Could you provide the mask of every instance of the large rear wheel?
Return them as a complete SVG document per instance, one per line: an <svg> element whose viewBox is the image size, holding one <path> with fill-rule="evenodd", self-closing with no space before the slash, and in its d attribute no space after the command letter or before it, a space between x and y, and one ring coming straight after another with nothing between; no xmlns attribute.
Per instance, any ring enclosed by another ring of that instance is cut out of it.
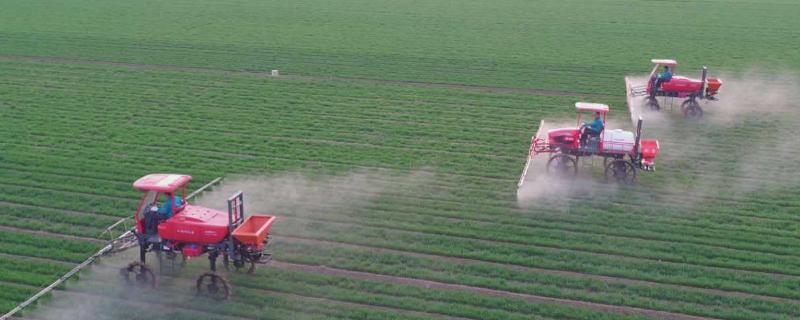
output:
<svg viewBox="0 0 800 320"><path fill-rule="evenodd" d="M632 163L628 161L620 159L609 162L605 169L605 177L607 181L612 181L620 184L624 184L629 185L634 183L636 178L636 170Z"/></svg>
<svg viewBox="0 0 800 320"><path fill-rule="evenodd" d="M231 293L230 285L228 283L223 277L212 272L207 272L198 277L196 284L196 294L218 300L227 300Z"/></svg>
<svg viewBox="0 0 800 320"><path fill-rule="evenodd" d="M698 102L694 99L690 99L683 102L681 106L682 112L685 118L693 118L691 119L701 118L703 115L703 111Z"/></svg>
<svg viewBox="0 0 800 320"><path fill-rule="evenodd" d="M547 170L548 174L561 178L574 178L577 174L577 161L571 156L564 154L557 154L548 161L547 166Z"/></svg>

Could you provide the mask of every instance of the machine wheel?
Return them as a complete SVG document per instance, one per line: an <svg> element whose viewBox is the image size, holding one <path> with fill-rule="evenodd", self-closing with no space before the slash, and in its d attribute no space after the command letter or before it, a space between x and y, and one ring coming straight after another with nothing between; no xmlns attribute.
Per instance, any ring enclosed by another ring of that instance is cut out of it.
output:
<svg viewBox="0 0 800 320"><path fill-rule="evenodd" d="M614 156L612 157L604 157L603 164L603 168L607 167L610 162L623 158L618 156Z"/></svg>
<svg viewBox="0 0 800 320"><path fill-rule="evenodd" d="M660 106L656 98L648 98L645 104L645 106L649 109L654 111L658 111L660 110Z"/></svg>
<svg viewBox="0 0 800 320"><path fill-rule="evenodd" d="M133 261L128 266L121 269L120 273L127 283L134 284L142 286L156 287L156 277L152 270L146 265L138 261Z"/></svg>
<svg viewBox="0 0 800 320"><path fill-rule="evenodd" d="M629 185L635 183L636 174L636 170L632 163L628 161L620 159L616 159L608 164L605 169L605 175L606 181L612 181L616 182L620 184L625 184Z"/></svg>
<svg viewBox="0 0 800 320"><path fill-rule="evenodd" d="M683 102L681 106L682 114L683 112L684 117L689 118L701 118L703 115L703 111L699 104L696 100L691 99Z"/></svg>
<svg viewBox="0 0 800 320"><path fill-rule="evenodd" d="M213 299L220 300L228 299L231 293L230 286L224 278L212 272L207 272L198 277L196 284L196 291L198 295L205 296Z"/></svg>
<svg viewBox="0 0 800 320"><path fill-rule="evenodd" d="M577 163L575 159L568 155L564 154L557 154L550 159L547 164L547 173L556 176L560 178L574 178L577 173Z"/></svg>

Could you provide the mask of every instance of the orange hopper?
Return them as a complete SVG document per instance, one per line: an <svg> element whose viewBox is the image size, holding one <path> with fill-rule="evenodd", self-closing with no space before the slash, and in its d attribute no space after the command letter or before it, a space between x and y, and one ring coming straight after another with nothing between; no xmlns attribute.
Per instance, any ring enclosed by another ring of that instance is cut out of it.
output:
<svg viewBox="0 0 800 320"><path fill-rule="evenodd" d="M267 237L272 226L276 218L275 216L263 215L249 215L241 225L234 230L232 234L236 239L245 244L254 245L261 245Z"/></svg>

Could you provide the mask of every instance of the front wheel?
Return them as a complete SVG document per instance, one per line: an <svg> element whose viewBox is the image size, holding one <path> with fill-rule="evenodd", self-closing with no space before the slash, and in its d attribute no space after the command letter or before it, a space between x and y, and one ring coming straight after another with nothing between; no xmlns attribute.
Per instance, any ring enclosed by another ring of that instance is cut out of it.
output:
<svg viewBox="0 0 800 320"><path fill-rule="evenodd" d="M196 291L198 295L208 297L217 300L227 300L231 293L230 286L227 281L223 277L212 272L207 272L198 277L196 284Z"/></svg>
<svg viewBox="0 0 800 320"><path fill-rule="evenodd" d="M620 184L624 184L629 185L634 183L636 178L636 170L632 163L629 161L618 159L611 162L606 166L605 171L605 175L606 181L613 181Z"/></svg>
<svg viewBox="0 0 800 320"><path fill-rule="evenodd" d="M660 110L660 106L656 98L648 98L645 104L645 106L649 109L653 111L658 111Z"/></svg>
<svg viewBox="0 0 800 320"><path fill-rule="evenodd" d="M558 154L553 157L548 161L547 166L547 170L548 174L562 178L566 178L570 179L575 177L577 174L577 161L572 157L568 155L562 154Z"/></svg>

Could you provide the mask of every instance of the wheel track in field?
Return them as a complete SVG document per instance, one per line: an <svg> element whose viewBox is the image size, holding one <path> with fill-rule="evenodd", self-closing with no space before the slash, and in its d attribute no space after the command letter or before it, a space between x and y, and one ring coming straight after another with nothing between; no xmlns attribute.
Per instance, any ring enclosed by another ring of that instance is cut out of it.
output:
<svg viewBox="0 0 800 320"><path fill-rule="evenodd" d="M731 213L737 216L747 217L750 218L763 220L780 221L788 221L782 218L768 217L757 215L737 213ZM621 204L628 206L643 206L637 203L621 202ZM432 201L443 202L454 202L441 199L428 199ZM491 208L495 208L498 206L491 204L484 204L481 206ZM118 181L109 178L105 178L101 180L116 182ZM783 237L788 236L785 234L773 235ZM590 199L579 199L582 201L590 201ZM88 177L78 176L80 177L94 179L93 177ZM64 209L55 208L54 209L62 210ZM56 173L50 172L51 175ZM442 185L441 187L447 187ZM681 209L676 207L675 209ZM688 209L687 207L682 209ZM795 220L787 220L789 221L793 221ZM58 175L63 175L62 173ZM732 202L737 202L736 200ZM726 230L731 230L727 229L723 229Z"/></svg>
<svg viewBox="0 0 800 320"><path fill-rule="evenodd" d="M195 309L191 309L181 306L176 306L173 304L164 304L152 302L148 302L146 303L134 301L130 299L122 299L100 294L92 294L85 292L59 290L55 292L65 295L70 295L77 296L89 299L98 299L110 301L116 303L121 303L131 305L143 309L151 308L155 306L162 308L166 310L173 309L193 315L210 317L212 319L237 320L245 320L256 319L255 317L251 318L238 316L232 316L220 313L216 313Z"/></svg>
<svg viewBox="0 0 800 320"><path fill-rule="evenodd" d="M742 216L746 216L764 219L776 220L776 221L781 219L779 219L749 214L742 214L740 213L736 215ZM480 176L476 178L478 178L492 180L502 180L501 178L482 176ZM471 177L475 177L473 176L467 175L459 173L447 173L447 175L458 176ZM380 168L390 170L394 169L393 168L387 167L385 167L363 166L360 167L369 168ZM300 160L303 161L307 161L305 160Z"/></svg>
<svg viewBox="0 0 800 320"><path fill-rule="evenodd" d="M345 225L352 225L371 228L386 229L392 230L426 234L434 236L459 237L458 235L402 229L390 228L368 224L354 223L345 221L333 220L328 219L330 223L335 223ZM654 258L627 255L622 253L605 253L582 249L558 247L554 247L546 245L536 245L534 246L558 250L565 250L612 256L616 256L655 261ZM594 234L616 238L635 239L639 239L657 242L664 242L668 240L656 239L652 239L639 236L621 235L601 233L596 233L579 230L568 230L561 228L565 232L573 232L581 234ZM688 264L693 266L725 269L726 270L751 272L765 274L787 276L794 276L794 275L776 272L715 266L704 264ZM682 241L690 244L724 248L738 251L751 252L754 250L736 248L732 248L699 242L689 241ZM478 222L487 222L470 218L452 217L440 217L444 219L457 220L466 220ZM287 218L306 220L300 217L286 216ZM659 260L659 262L678 263L673 261L663 261ZM49 233L55 235L61 235L57 233ZM62 210L57 208L51 208L55 210ZM21 205L30 207L32 205ZM10 204L17 205L15 202ZM101 240L94 239L96 242ZM521 245L521 243L513 242ZM38 232L44 234L44 232Z"/></svg>
<svg viewBox="0 0 800 320"><path fill-rule="evenodd" d="M763 296L755 294L732 291L710 289L674 284L669 284L654 282L643 280L619 278L597 275L582 274L577 272L564 271L560 274L558 270L552 270L529 267L493 262L468 259L453 257L432 255L408 251L387 249L382 250L400 252L404 254L433 258L434 257L445 260L476 263L485 263L524 270L530 270L549 273L583 277L589 277L604 281L614 281L631 284L657 284L670 287L679 288L694 288L698 290L723 295L753 298L761 298L768 300L783 302L798 303L790 299L777 297ZM98 243L102 242L102 240L72 236L49 232L35 231L25 229L9 227L0 227L0 230L6 229L6 231L17 232L75 240L90 241ZM376 249L356 244L345 244L333 241L317 240L312 240L328 243L365 248ZM742 271L760 273L764 272L750 270L723 268L727 270ZM594 255L609 255L604 253L589 252ZM775 276L785 276L782 274L766 273ZM702 267L717 268L712 266L697 265ZM572 250L570 249L558 248L558 250Z"/></svg>
<svg viewBox="0 0 800 320"><path fill-rule="evenodd" d="M464 156L483 157L495 160L499 160L512 161L517 160L515 157L484 153L445 150L440 150L428 147L418 147L386 145L330 139L308 138L301 138L288 136L270 135L264 135L258 137L275 141L281 141L305 143L311 143L323 145L334 145L355 147L368 148L388 151L406 151L430 153L439 153L457 156ZM248 153L236 152L226 152L204 149L196 149L195 152L214 153L224 156L237 156L255 158L259 155L255 152ZM215 131L222 134L238 133L233 131L203 130L175 125L174 128L179 129L183 132L207 133ZM62 137L66 139L67 135L44 134L30 133L30 135L45 138ZM170 146L165 145L151 144L146 146L166 148ZM245 146L238 143L227 143L231 145L241 146L237 150L243 150ZM110 143L123 143L118 141L114 142L107 140L101 140ZM101 141L96 139L90 139L94 141ZM466 145L471 147L473 145Z"/></svg>
<svg viewBox="0 0 800 320"><path fill-rule="evenodd" d="M471 92L494 93L510 93L543 96L568 97L609 97L608 95L592 93L563 91L528 88L521 88L486 86L449 83L421 82L415 81L367 79L363 78L326 76L288 75L273 76L267 72L257 72L195 67L185 67L172 65L144 64L98 60L75 59L58 57L15 55L0 55L0 61L35 62L41 62L80 65L95 65L150 70L155 70L176 72L199 73L233 76L247 76L288 80L325 81L348 82L358 84L391 85L435 89L456 89Z"/></svg>
<svg viewBox="0 0 800 320"><path fill-rule="evenodd" d="M0 225L0 232L21 233L37 236L55 238L67 240L78 241L83 241L95 243L100 244L106 244L108 241L101 240L101 239L71 235L50 232L46 231L27 229L17 227L5 226Z"/></svg>
<svg viewBox="0 0 800 320"><path fill-rule="evenodd" d="M448 320L469 320L473 318L458 317L434 312L422 311L397 307L371 304L325 297L304 295L296 293L256 287L246 286L240 286L244 289L282 297L302 299L324 303L335 304L355 308L363 308L378 311L408 315L428 318L432 318ZM158 277L193 281L192 277L182 276L177 276L173 274L159 274ZM94 268L114 268L107 265L95 265ZM239 303L250 304L250 303L238 301ZM232 292L236 292L236 287L234 287ZM82 294L89 294L86 291ZM96 281L91 279L88 281Z"/></svg>
<svg viewBox="0 0 800 320"><path fill-rule="evenodd" d="M547 248L557 250L563 250L623 257L655 261L655 258L623 253L598 252L593 250L568 247L560 247L547 244L533 245L542 248ZM330 223L335 223L347 225L355 225L365 227L403 231L441 236L463 237L455 234L442 234L433 232L421 231L410 229L406 229L388 228L384 226L369 224L346 222L331 220ZM706 263L700 264L693 263L689 265L704 267L717 268L736 271L744 271L765 274L789 276L796 276L791 274L783 273L779 271L770 271L736 268L728 266L720 266L710 265ZM616 235L601 233L595 233L583 231L566 230L562 228L563 232L576 232L582 234L596 234L616 238L647 240L651 242L662 243L666 242L666 240L653 239L639 236L623 235ZM726 247L717 245L684 241L692 244L704 246L724 248L736 251L747 252L753 252L753 250ZM513 241L506 241L486 239L487 241L503 243L512 243L520 245L526 245L526 244ZM89 239L75 236L61 235L65 238L70 237L85 240ZM291 218L305 220L304 218L299 217L285 216ZM664 261L659 260L659 262L668 262L676 263L678 262L668 260ZM446 219L464 220L462 218L457 218L451 217ZM102 240L93 239L96 242L102 242ZM758 263L758 261L747 261L753 263ZM49 233L55 235L60 235L56 233ZM27 233L32 233L32 231L27 231ZM484 222L477 220L475 222ZM472 221L473 219L465 219ZM5 227L11 229L10 227Z"/></svg>
<svg viewBox="0 0 800 320"><path fill-rule="evenodd" d="M743 292L714 289L683 285L656 282L644 280L599 275L570 271L539 268L496 262L449 256L445 256L386 248L324 240L291 236L282 236L274 235L275 240L284 240L288 242L302 243L314 245L324 245L361 250L380 253L389 253L419 258L444 261L462 265L483 265L524 272L549 274L569 277L595 280L630 285L638 285L656 287L664 287L683 290L689 290L709 294L731 297L747 298L800 305L800 300L754 294Z"/></svg>
<svg viewBox="0 0 800 320"><path fill-rule="evenodd" d="M680 240L679 242L702 245L725 248L736 250L753 251L752 249L744 249L733 246L727 246L716 244L705 243L701 241L692 241ZM588 232L588 233L604 235L638 239L660 241L667 241L663 239L656 239L633 235L626 235L612 234L605 232ZM462 217L444 216L437 214L436 216L446 219L463 220L478 222L494 222L490 219L477 219L470 217L466 218ZM38 207L36 206L25 205L7 202L0 202L0 204L5 204L15 206ZM587 231L583 230L576 230L559 228L559 230L569 231L572 232L587 233ZM67 212L67 214L82 214L79 212ZM537 225L532 226L531 228L542 227ZM506 223L497 223L500 224L508 224ZM410 213L413 214L420 214L418 213ZM88 215L87 213L82 215ZM674 241L673 239L668 241Z"/></svg>
<svg viewBox="0 0 800 320"><path fill-rule="evenodd" d="M601 233L602 235L614 237L619 238L619 237L626 238L636 238L638 237L623 235L624 236L616 235L607 235ZM738 270L760 272L766 272L761 270L755 270L734 268L733 269ZM702 245L715 247L719 247L721 246L697 243L691 242L698 245ZM662 242L666 240L651 239L647 239L639 237L637 238L655 241ZM746 250L735 248L728 248L732 250L743 251L753 251L751 250ZM582 231L578 231L564 230L571 232L576 232L584 234L588 232ZM719 267L717 266L710 266L706 264L701 264L698 266ZM625 256L627 255L616 253L612 255L621 255ZM335 221L331 222L336 222L348 224L350 223ZM722 267L728 269L732 269L731 267ZM783 273L777 272L777 274L785 274ZM365 226L370 226L374 227L375 226L369 225ZM775 272L765 271L771 273ZM459 218L452 218L455 219L461 219ZM429 233L428 231L423 233ZM585 250L579 250L582 251L587 251ZM640 259L641 257L636 256Z"/></svg>
<svg viewBox="0 0 800 320"><path fill-rule="evenodd" d="M741 212L736 212L734 213L729 213L734 215L739 216L757 219L776 221L795 221L795 219L780 218L772 217L768 217L761 215L748 214L744 214ZM644 205L638 203L634 203L626 201L623 201L618 203L628 206L638 206L640 207ZM669 196L673 203L684 198L668 194L664 194L664 196ZM734 203L738 203L741 201L735 201L735 199L715 198L713 199L728 201ZM671 208L674 209L684 209L688 210L693 208L690 207L683 206ZM588 203L592 202L591 199L577 199L580 201L584 201ZM485 204L482 206L497 207L496 205L491 204ZM442 185L438 187L445 187L449 188L448 185ZM476 190L471 188L467 190ZM105 180L109 180L107 177Z"/></svg>
<svg viewBox="0 0 800 320"><path fill-rule="evenodd" d="M499 290L445 283L419 279L380 275L337 269L334 274L338 275L342 272L358 277L363 274L368 274L374 278L375 276L403 280L398 283L429 286L429 282L436 284L432 286L447 289L457 289L494 296L513 297L533 301L564 304L583 307L603 311L611 311L629 314L639 314L651 316L663 316L668 319L706 319L701 317L688 317L674 316L673 313L651 310L629 307L614 307L609 310L607 305L573 300L523 294ZM294 237L278 236L280 238L300 242L329 244L375 251L396 253L418 257L443 260L463 264L485 264L530 272L538 272L594 279L603 281L645 285L666 285L644 281L591 275L574 272L533 268L461 258L440 256L358 245L347 244L330 241L319 240ZM676 285L667 285L666 286L728 296L745 297L797 304L797 301L779 298L768 297L749 294L710 289L705 289ZM26 256L27 259L70 265L61 261ZM15 255L1 254L4 256L15 257ZM18 230L22 232L31 232L28 230Z"/></svg>
<svg viewBox="0 0 800 320"><path fill-rule="evenodd" d="M593 232L588 232L584 230L576 230L560 228L559 230L562 230L566 232L576 232L584 234L598 234L613 237L619 237L652 241L661 242L667 241L668 240L651 238L634 235L623 235L600 232L601 233ZM712 244L695 241L690 241L682 240L678 242L688 243L692 244L723 248L740 251L754 251L750 249L744 249L733 246L727 246L716 244ZM447 216L435 215L443 219L460 220L465 220L477 222L494 222L490 220L470 218ZM532 228L542 227L540 226L529 226ZM72 192L72 191L59 190L59 191ZM25 207L30 205L21 205ZM419 214L417 213L409 213L412 214ZM499 224L506 224L504 223L496 223ZM49 190L55 190L53 189L48 189Z"/></svg>
<svg viewBox="0 0 800 320"><path fill-rule="evenodd" d="M0 257L4 257L14 259L29 260L33 262L45 263L52 264L56 264L64 266L71 268L77 265L78 263L41 257L20 255L8 253L4 253L0 252Z"/></svg>
<svg viewBox="0 0 800 320"><path fill-rule="evenodd" d="M335 276L352 278L371 281L438 289L443 290L460 291L494 297L522 299L529 302L555 304L603 312L609 312L628 315L637 315L670 320L710 320L715 318L695 316L677 313L639 308L610 305L598 303L525 294L457 284L453 284L421 279L392 276L333 268L325 266L318 266L290 263L273 260L269 266L275 268L286 270L325 274Z"/></svg>

